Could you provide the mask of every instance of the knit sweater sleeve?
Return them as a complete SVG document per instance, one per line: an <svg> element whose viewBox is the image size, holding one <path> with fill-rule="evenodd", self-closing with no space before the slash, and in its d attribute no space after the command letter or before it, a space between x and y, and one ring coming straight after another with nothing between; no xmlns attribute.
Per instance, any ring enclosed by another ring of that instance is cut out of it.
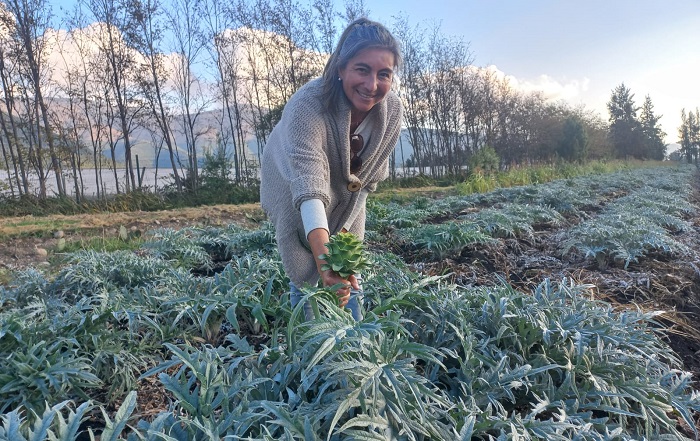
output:
<svg viewBox="0 0 700 441"><path fill-rule="evenodd" d="M320 199L326 207L330 202L329 167L327 155L325 151L326 136L327 129L320 101L310 93L301 93L289 102L285 108L283 117L286 121L287 127L287 134L286 147L290 163L292 200L295 208L299 209L302 202L311 199Z"/></svg>

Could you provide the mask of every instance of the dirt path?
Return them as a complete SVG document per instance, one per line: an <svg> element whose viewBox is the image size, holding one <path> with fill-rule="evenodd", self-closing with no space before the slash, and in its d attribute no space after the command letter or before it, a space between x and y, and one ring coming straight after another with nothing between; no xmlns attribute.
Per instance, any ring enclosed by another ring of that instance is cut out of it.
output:
<svg viewBox="0 0 700 441"><path fill-rule="evenodd" d="M144 232L158 228L181 228L187 226L220 226L235 223L245 227L254 228L264 218L259 204L245 204L243 205L221 205L196 207L148 212L141 211L137 212L104 213L69 215L54 215L43 217L26 216L20 217L0 218L0 269L5 268L15 269L45 264L58 240L62 237L67 241L79 241L99 237L117 237L122 226L128 230Z"/></svg>

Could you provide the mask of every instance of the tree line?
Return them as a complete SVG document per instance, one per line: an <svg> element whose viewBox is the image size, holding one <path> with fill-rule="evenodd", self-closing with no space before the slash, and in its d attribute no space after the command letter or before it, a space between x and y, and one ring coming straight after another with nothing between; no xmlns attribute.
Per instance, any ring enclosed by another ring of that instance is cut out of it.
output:
<svg viewBox="0 0 700 441"><path fill-rule="evenodd" d="M48 0L1 0L0 5L0 144L2 164L9 176L4 185L12 195L37 194L46 198L49 178L59 195L74 194L77 199L83 198L85 173L91 173L100 198L111 192L131 192L143 186L138 154L145 151L136 135L147 133L152 158L165 157L173 190L196 192L201 183L202 156L223 158L230 167L230 181L243 186L256 182L258 163L267 138L289 97L303 84L322 73L326 59L348 21L372 14L361 0L347 0L340 11L332 0L308 0L307 4L289 0L78 0L75 8L56 13ZM395 165L434 177L459 174L483 152L494 152L499 167L562 160L577 161L610 157L664 158L665 146L651 100L647 95L638 117L632 94L623 84L611 93L608 122L587 108L549 100L541 93L520 91L495 69L474 66L474 55L465 40L444 35L439 26L414 25L403 15L388 25L401 42L404 58L395 87L405 104L405 133L393 155L392 176L400 174ZM108 174L117 187L109 190L103 185ZM29 176L38 176L38 189L31 189ZM697 111L687 117L697 127Z"/></svg>

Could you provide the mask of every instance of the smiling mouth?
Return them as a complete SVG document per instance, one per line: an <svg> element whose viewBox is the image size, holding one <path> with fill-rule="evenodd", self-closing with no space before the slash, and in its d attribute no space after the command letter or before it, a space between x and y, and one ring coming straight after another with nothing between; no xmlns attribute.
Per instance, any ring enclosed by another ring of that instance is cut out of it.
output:
<svg viewBox="0 0 700 441"><path fill-rule="evenodd" d="M374 99L375 97L375 95L365 94L359 91L357 91L357 92L359 96L365 99Z"/></svg>

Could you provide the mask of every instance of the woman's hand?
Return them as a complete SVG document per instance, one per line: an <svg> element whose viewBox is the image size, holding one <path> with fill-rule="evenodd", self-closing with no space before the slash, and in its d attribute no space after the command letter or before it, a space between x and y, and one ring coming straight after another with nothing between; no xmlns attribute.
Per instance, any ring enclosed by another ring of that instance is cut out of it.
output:
<svg viewBox="0 0 700 441"><path fill-rule="evenodd" d="M359 285L354 275L349 276L348 279L344 279L332 270L323 270L320 274L324 288L338 284L342 284L346 286L335 291L338 298L339 307L343 307L346 306L350 298L351 292L351 288L359 289Z"/></svg>
<svg viewBox="0 0 700 441"><path fill-rule="evenodd" d="M322 270L321 267L326 262L318 257L328 252L325 244L329 242L329 232L323 228L318 228L311 231L307 238L309 242L323 286L327 287L339 284L347 285L336 291L340 307L344 307L348 302L350 298L350 288L359 289L359 284L354 275L352 275L345 279L332 270Z"/></svg>

